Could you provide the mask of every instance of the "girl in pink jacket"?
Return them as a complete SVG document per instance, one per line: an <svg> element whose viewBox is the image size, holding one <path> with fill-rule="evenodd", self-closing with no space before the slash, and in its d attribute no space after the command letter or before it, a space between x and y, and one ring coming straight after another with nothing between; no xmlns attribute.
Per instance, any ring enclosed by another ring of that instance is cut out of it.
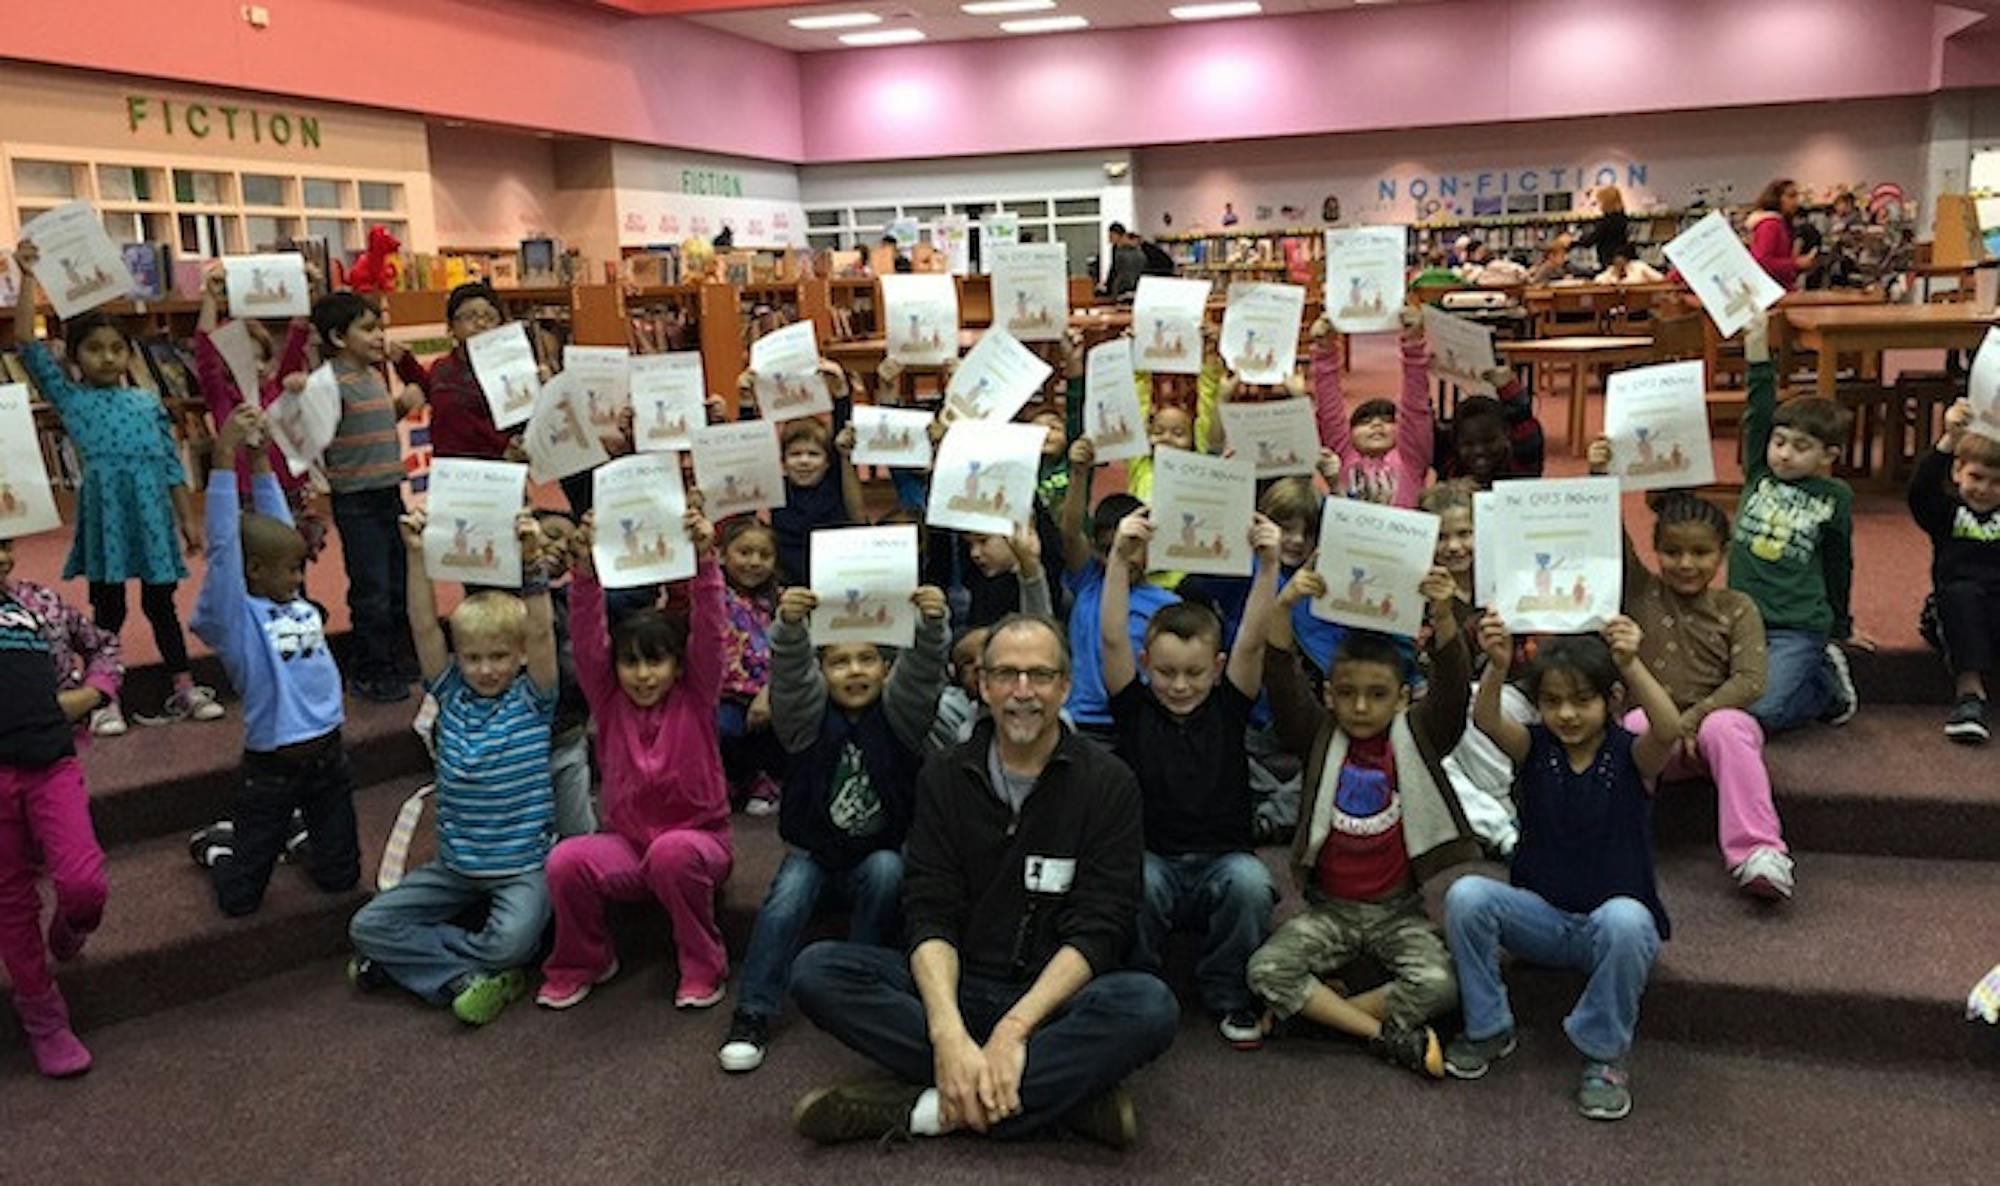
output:
<svg viewBox="0 0 2000 1186"><path fill-rule="evenodd" d="M1430 400L1427 350L1419 325L1406 320L1401 340L1403 383L1400 404L1384 399L1365 400L1348 416L1343 393L1341 340L1324 317L1312 325L1312 384L1321 445L1337 454L1341 472L1333 487L1337 495L1404 508L1414 508L1425 484L1434 449L1434 416Z"/></svg>
<svg viewBox="0 0 2000 1186"><path fill-rule="evenodd" d="M619 970L603 916L606 902L657 899L670 917L679 968L676 1007L705 1009L721 1001L728 962L715 915L715 894L733 867L727 792L718 746L717 713L724 671L723 579L713 550L714 528L699 512L689 510L684 525L698 557L686 626L658 608L642 609L608 628L604 593L590 561L594 522L588 514L577 537L570 601L571 637L578 679L596 723L604 831L562 840L547 859L547 879L557 930L536 1003L554 1009L571 1008Z"/></svg>

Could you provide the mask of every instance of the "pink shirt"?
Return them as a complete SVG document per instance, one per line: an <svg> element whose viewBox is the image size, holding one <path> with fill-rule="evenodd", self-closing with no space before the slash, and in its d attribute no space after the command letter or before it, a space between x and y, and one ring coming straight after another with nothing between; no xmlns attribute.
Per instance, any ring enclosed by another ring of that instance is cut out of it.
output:
<svg viewBox="0 0 2000 1186"><path fill-rule="evenodd" d="M1313 351L1312 380L1321 445L1337 453L1342 467L1336 495L1413 509L1425 484L1434 449L1434 416L1430 399L1427 347L1405 340L1402 349L1403 387L1396 418L1396 442L1389 452L1377 457L1366 457L1354 446L1343 391L1339 361L1330 342Z"/></svg>
<svg viewBox="0 0 2000 1186"><path fill-rule="evenodd" d="M678 681L666 697L650 708L637 708L620 687L610 649L603 587L579 572L570 587L571 639L578 680L597 725L597 757L603 777L602 806L606 827L643 849L662 833L680 829L727 830L730 809L718 747L717 715L723 672L724 636L723 579L713 557L704 557L690 587L691 608L687 652Z"/></svg>
<svg viewBox="0 0 2000 1186"><path fill-rule="evenodd" d="M1793 236L1788 222L1780 213L1760 210L1751 217L1750 253L1778 284L1789 291L1797 287L1798 275Z"/></svg>

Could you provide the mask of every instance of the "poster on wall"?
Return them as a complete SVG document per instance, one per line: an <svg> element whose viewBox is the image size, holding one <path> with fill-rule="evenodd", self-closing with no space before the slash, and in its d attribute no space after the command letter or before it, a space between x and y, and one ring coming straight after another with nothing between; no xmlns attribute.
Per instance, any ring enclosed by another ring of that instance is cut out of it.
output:
<svg viewBox="0 0 2000 1186"><path fill-rule="evenodd" d="M1067 330L1069 309L1067 245L1061 243L1008 245L993 248L988 258L992 279L991 288L994 323L1022 342L1060 342Z"/></svg>
<svg viewBox="0 0 2000 1186"><path fill-rule="evenodd" d="M1705 364L1697 360L1620 370L1610 375L1606 385L1605 432L1612 445L1611 472L1626 490L1649 490L1703 486L1715 481L1715 470L1703 374Z"/></svg>
<svg viewBox="0 0 2000 1186"><path fill-rule="evenodd" d="M522 576L520 543L514 523L523 506L528 466L515 463L464 458L436 458L430 469L423 543L427 571L436 579L507 588L518 586Z"/></svg>
<svg viewBox="0 0 2000 1186"><path fill-rule="evenodd" d="M1665 255L1690 286L1724 338L1734 337L1756 312L1769 308L1783 296L1785 290L1756 262L1721 212L1715 210L1664 246Z"/></svg>
<svg viewBox="0 0 2000 1186"><path fill-rule="evenodd" d="M1136 343L1135 367L1141 371L1174 374L1200 374L1203 351L1203 325L1211 286L1207 281L1144 275L1137 285L1133 308L1133 336Z"/></svg>
<svg viewBox="0 0 2000 1186"><path fill-rule="evenodd" d="M51 483L35 426L29 387L25 383L0 384L0 539L13 539L61 527L61 518L53 499Z"/></svg>
<svg viewBox="0 0 2000 1186"><path fill-rule="evenodd" d="M982 258L986 271L991 272L993 265L993 248L1019 244L1019 217L1016 213L996 210L982 214L978 225L982 250Z"/></svg>
<svg viewBox="0 0 2000 1186"><path fill-rule="evenodd" d="M887 356L905 365L939 366L957 357L959 316L956 282L952 276L937 274L898 274L880 276Z"/></svg>
<svg viewBox="0 0 2000 1186"><path fill-rule="evenodd" d="M76 200L40 214L21 227L20 238L34 243L41 256L33 272L59 318L66 320L111 301L125 297L134 289L135 281L118 246L112 241L98 212L88 201Z"/></svg>
<svg viewBox="0 0 2000 1186"><path fill-rule="evenodd" d="M267 318L308 316L312 307L302 255L294 252L223 257L229 307L233 316Z"/></svg>
<svg viewBox="0 0 2000 1186"><path fill-rule="evenodd" d="M1327 316L1342 333L1386 332L1398 329L1405 300L1405 248L1408 230L1402 226L1366 226L1328 229L1325 233Z"/></svg>
<svg viewBox="0 0 2000 1186"><path fill-rule="evenodd" d="M1132 338L1118 337L1093 347L1087 354L1085 380L1085 431L1094 444L1098 463L1133 459L1149 455L1151 447L1146 428L1144 412L1137 395Z"/></svg>
<svg viewBox="0 0 2000 1186"><path fill-rule="evenodd" d="M884 237L894 241L899 250L907 251L915 247L920 239L920 225L918 219L905 217L892 220L885 228Z"/></svg>
<svg viewBox="0 0 2000 1186"><path fill-rule="evenodd" d="M1477 535L1493 534L1490 558L1494 568L1494 605L1513 633L1578 633L1595 631L1620 612L1623 567L1619 479L1602 477L1497 482L1491 494L1491 522L1476 519Z"/></svg>
<svg viewBox="0 0 2000 1186"><path fill-rule="evenodd" d="M1333 497L1323 507L1316 569L1326 581L1327 593L1309 603L1311 615L1332 623L1412 637L1419 633L1425 620L1425 603L1418 588L1432 566L1441 519L1434 514Z"/></svg>
<svg viewBox="0 0 2000 1186"><path fill-rule="evenodd" d="M1227 365L1242 382L1256 384L1280 384L1290 377L1295 365L1306 292L1303 287L1287 284L1261 283L1231 283L1220 338L1220 351Z"/></svg>

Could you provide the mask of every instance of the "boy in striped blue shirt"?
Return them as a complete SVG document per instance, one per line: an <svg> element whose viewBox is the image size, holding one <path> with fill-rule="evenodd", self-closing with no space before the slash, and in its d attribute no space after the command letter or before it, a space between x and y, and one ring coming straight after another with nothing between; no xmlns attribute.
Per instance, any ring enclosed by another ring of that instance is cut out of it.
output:
<svg viewBox="0 0 2000 1186"><path fill-rule="evenodd" d="M447 1005L468 1025L485 1025L527 990L523 966L533 957L552 915L543 869L554 835L554 806L550 767L551 733L558 693L557 650L543 554L547 546L535 517L525 512L517 519L525 572L521 594L491 591L471 595L450 615L456 654L445 643L423 557L423 512L405 515L400 523L408 560L408 612L424 683L439 705L434 732L438 858L365 906L352 920L350 978L361 988L391 980L434 1003ZM482 904L487 916L479 930L468 930L451 920Z"/></svg>

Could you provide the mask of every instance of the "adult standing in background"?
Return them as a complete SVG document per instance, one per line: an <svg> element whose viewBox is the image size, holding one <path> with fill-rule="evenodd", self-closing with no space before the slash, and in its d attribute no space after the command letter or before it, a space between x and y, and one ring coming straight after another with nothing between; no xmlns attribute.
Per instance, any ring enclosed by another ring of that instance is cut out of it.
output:
<svg viewBox="0 0 2000 1186"><path fill-rule="evenodd" d="M1594 249L1600 269L1609 267L1613 259L1620 256L1633 260L1629 223L1621 190L1616 185L1607 185L1598 189L1594 196L1600 210L1600 217L1588 226L1570 246Z"/></svg>
<svg viewBox="0 0 2000 1186"><path fill-rule="evenodd" d="M1159 246L1130 231L1121 222L1113 222L1107 229L1107 236L1111 247L1110 262L1103 279L1102 292L1111 299L1120 301L1129 299L1136 290L1140 278L1147 275L1174 276L1178 271L1171 256Z"/></svg>
<svg viewBox="0 0 2000 1186"><path fill-rule="evenodd" d="M1797 187L1790 178L1779 178L1766 185L1745 225L1750 232L1750 252L1764 270L1787 291L1796 290L1801 273L1812 268L1816 260L1816 252L1801 253L1795 244L1793 221L1801 204Z"/></svg>

